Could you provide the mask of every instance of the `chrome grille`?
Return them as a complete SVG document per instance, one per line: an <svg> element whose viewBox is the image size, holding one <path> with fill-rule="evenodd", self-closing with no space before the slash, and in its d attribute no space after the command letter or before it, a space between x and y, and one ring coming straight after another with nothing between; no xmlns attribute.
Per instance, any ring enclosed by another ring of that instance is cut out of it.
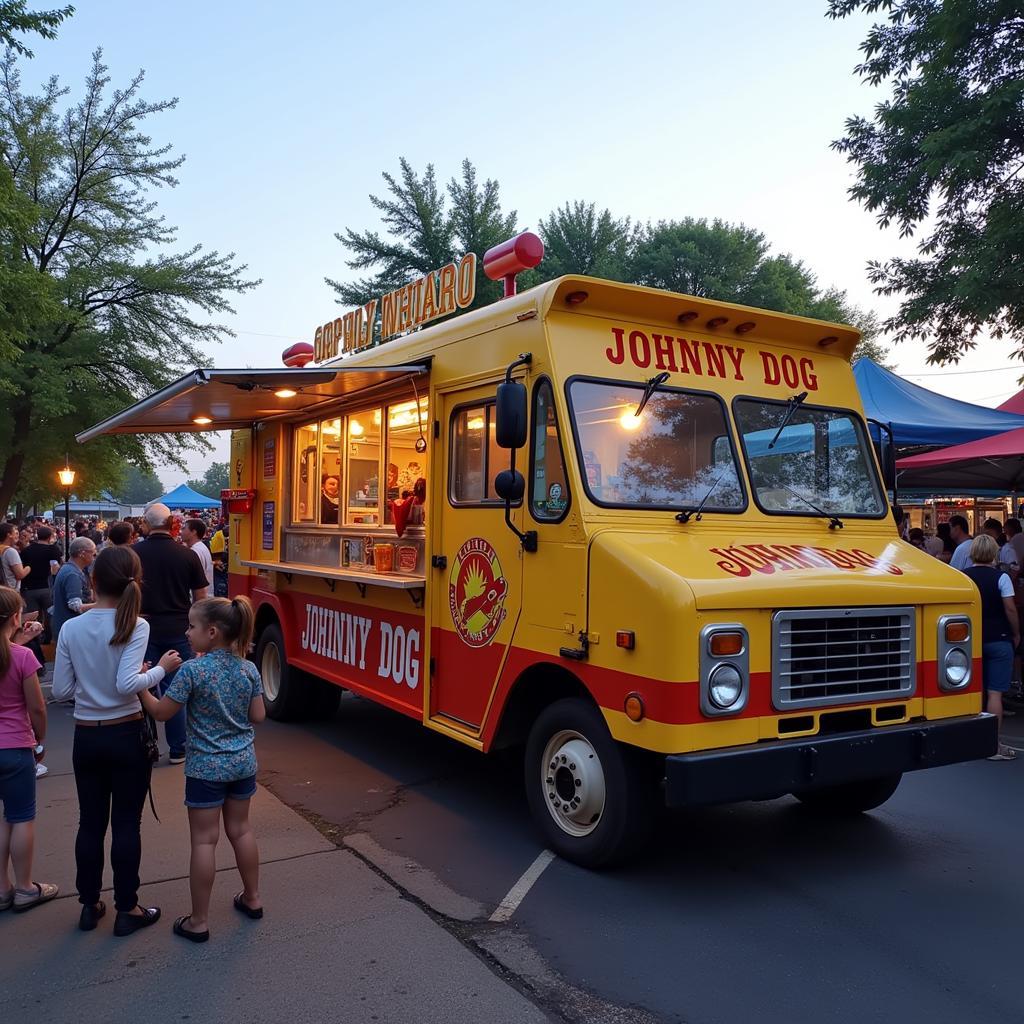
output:
<svg viewBox="0 0 1024 1024"><path fill-rule="evenodd" d="M778 709L832 705L878 699L892 699L910 696L915 691L916 675L915 619L913 609L908 607L780 610L773 617L772 692L774 706Z"/></svg>

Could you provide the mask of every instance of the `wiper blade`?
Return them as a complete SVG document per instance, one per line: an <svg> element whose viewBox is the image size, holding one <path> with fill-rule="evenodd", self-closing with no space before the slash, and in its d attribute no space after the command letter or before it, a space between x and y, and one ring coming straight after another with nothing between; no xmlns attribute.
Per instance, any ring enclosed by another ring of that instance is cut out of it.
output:
<svg viewBox="0 0 1024 1024"><path fill-rule="evenodd" d="M729 471L728 466L718 477L713 483L695 510L686 510L677 514L675 518L681 523L687 523L692 516L698 521L702 521L702 511L710 497L714 492L718 485Z"/></svg>
<svg viewBox="0 0 1024 1024"><path fill-rule="evenodd" d="M788 408L785 416L774 436L772 440L766 448L773 449L781 434L792 418L798 407L808 398L808 392L805 391L792 396L787 400Z"/></svg>
<svg viewBox="0 0 1024 1024"><path fill-rule="evenodd" d="M798 492L784 484L780 483L782 488L802 501L809 507L818 514L823 517L829 519L829 529L840 529L844 528L844 524L835 514L825 511Z"/></svg>
<svg viewBox="0 0 1024 1024"><path fill-rule="evenodd" d="M633 418L639 418L657 388L666 382L670 377L669 372L662 372L647 380L643 395Z"/></svg>

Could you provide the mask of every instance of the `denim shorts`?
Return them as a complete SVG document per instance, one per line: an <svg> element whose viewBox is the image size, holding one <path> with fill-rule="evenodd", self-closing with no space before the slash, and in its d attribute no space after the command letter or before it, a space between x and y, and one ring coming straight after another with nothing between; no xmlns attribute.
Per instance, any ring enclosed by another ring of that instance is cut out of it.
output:
<svg viewBox="0 0 1024 1024"><path fill-rule="evenodd" d="M1013 659L1012 640L1000 640L982 644L983 680L984 690L1003 693L1009 691L1012 677Z"/></svg>
<svg viewBox="0 0 1024 1024"><path fill-rule="evenodd" d="M34 821L36 815L36 763L32 748L2 748L0 752L0 799L3 803L5 821L11 825Z"/></svg>
<svg viewBox="0 0 1024 1024"><path fill-rule="evenodd" d="M206 780L193 777L185 777L185 806L199 809L223 806L225 799L246 800L252 798L256 792L256 776L253 775L243 779L231 781L220 781Z"/></svg>

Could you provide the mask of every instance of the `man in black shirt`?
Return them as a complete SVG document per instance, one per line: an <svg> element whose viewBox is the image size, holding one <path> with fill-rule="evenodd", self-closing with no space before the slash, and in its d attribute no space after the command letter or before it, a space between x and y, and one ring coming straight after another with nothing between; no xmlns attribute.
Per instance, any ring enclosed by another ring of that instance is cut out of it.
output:
<svg viewBox="0 0 1024 1024"><path fill-rule="evenodd" d="M36 531L36 539L21 552L22 563L30 569L29 575L22 581L22 595L28 612L37 611L44 626L42 637L42 643L51 643L50 630L47 612L52 603L51 589L53 577L59 569L62 554L60 546L53 542L53 532L49 527L39 526Z"/></svg>
<svg viewBox="0 0 1024 1024"><path fill-rule="evenodd" d="M207 597L208 583L205 572L196 554L171 537L172 517L167 505L158 503L148 507L144 516L149 529L145 542L134 545L143 568L142 615L150 624L150 635L145 661L155 664L168 650L176 650L184 661L194 656L186 636L189 609L192 603ZM183 708L165 723L165 730L172 764L183 764L185 756L185 717ZM161 696L176 675L171 671L160 685Z"/></svg>

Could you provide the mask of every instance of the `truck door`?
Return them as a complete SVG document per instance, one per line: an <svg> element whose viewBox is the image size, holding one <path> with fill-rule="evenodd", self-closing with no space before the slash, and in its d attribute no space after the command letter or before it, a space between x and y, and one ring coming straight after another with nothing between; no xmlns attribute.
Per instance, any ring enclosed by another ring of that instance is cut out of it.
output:
<svg viewBox="0 0 1024 1024"><path fill-rule="evenodd" d="M447 717L478 732L509 649L521 611L523 560L519 541L504 523L504 505L494 492L494 477L509 465L509 453L495 444L494 408L495 384L439 395L440 447L432 493L433 512L428 508L427 517L432 533L435 562L432 592L432 662L430 715ZM523 506L513 510L513 519L522 528Z"/></svg>

